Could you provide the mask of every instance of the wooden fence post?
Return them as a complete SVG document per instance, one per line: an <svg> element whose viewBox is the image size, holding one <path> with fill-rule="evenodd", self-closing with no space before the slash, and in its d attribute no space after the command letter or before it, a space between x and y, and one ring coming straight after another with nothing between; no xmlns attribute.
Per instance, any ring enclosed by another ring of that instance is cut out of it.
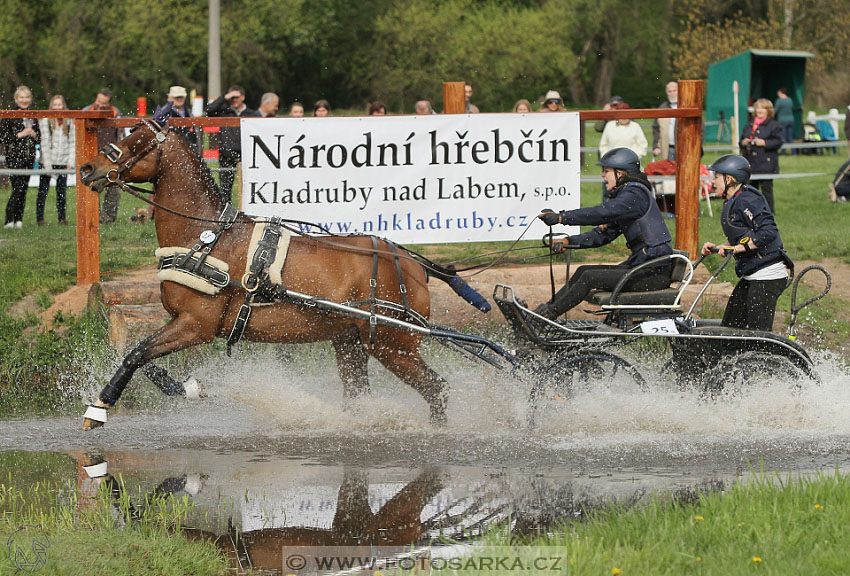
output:
<svg viewBox="0 0 850 576"><path fill-rule="evenodd" d="M444 113L449 114L458 114L466 112L466 103L464 90L465 86L465 82L443 82Z"/></svg>
<svg viewBox="0 0 850 576"><path fill-rule="evenodd" d="M702 142L702 115L698 117L686 117L678 118L676 124L676 193L675 197L676 223L676 248L689 252L691 260L699 256L699 247L700 162ZM678 107L703 109L704 95L704 82L700 80L679 80L678 85Z"/></svg>
<svg viewBox="0 0 850 576"><path fill-rule="evenodd" d="M76 141L76 168L78 172L76 189L77 259L77 285L90 284L100 281L99 222L99 195L82 183L79 174L79 168L98 153L96 121L83 119L75 119Z"/></svg>

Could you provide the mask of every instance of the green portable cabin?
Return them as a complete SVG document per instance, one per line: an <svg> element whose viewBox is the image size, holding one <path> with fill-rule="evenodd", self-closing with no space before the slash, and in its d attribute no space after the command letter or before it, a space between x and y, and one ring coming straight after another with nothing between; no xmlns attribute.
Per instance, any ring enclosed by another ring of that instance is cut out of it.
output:
<svg viewBox="0 0 850 576"><path fill-rule="evenodd" d="M706 127L706 140L730 142L729 130L711 128L722 118L728 128L732 125L734 101L733 82L737 81L739 85L738 102L739 124L735 142L740 136L740 131L746 123L748 105L760 98L766 98L773 102L777 99L777 90L782 87L786 88L794 106L794 138L802 138L803 112L803 101L806 59L815 57L811 53L803 51L752 49L715 63L709 66L706 102L706 122L713 122Z"/></svg>

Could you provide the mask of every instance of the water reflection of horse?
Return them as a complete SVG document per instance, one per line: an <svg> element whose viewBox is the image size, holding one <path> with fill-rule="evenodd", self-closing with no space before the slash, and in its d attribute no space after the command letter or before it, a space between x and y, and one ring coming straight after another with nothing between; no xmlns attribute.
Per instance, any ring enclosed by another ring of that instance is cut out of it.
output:
<svg viewBox="0 0 850 576"><path fill-rule="evenodd" d="M216 534L194 528L183 528L183 533L190 539L212 542L226 554L233 567L244 570L279 571L284 565L286 547L365 547L357 556L368 556L372 546L402 547L402 552L408 551L410 546L427 540L428 524L422 520L422 512L444 487L442 475L436 468L425 469L373 512L369 500L369 484L367 474L358 471L345 470L343 480L338 492L334 516L330 528L299 526L260 529L236 532L231 526L226 534ZM101 464L105 467L100 476L91 479L82 473L80 506L92 506L99 490L105 486L113 500L115 520L121 525L132 522L143 515L142 503L120 508L120 483L108 472L102 459L83 454L76 456L80 466L90 467ZM185 494L195 497L202 484L183 475L166 478L144 498L144 502L151 502L151 496L159 496Z"/></svg>
<svg viewBox="0 0 850 576"><path fill-rule="evenodd" d="M428 467L373 513L369 501L367 476L363 473L347 470L339 490L334 517L330 529L296 526L255 530L241 532L237 540L229 534L211 538L222 549L243 569L264 570L280 570L284 565L286 547L340 547L364 547L361 555L369 555L371 546L398 546L409 552L410 546L421 542L426 535L426 527L421 518L423 510L443 488L442 474ZM196 533L192 536L210 539L210 534Z"/></svg>
<svg viewBox="0 0 850 576"><path fill-rule="evenodd" d="M239 213L228 227L224 204L208 169L167 124L145 121L119 144L105 150L80 168L81 181L97 192L112 184L130 190L126 182L153 182L157 208L155 226L160 247L202 247L189 263L212 262L213 257L229 265L229 278L243 278L252 268L248 250L255 221ZM427 319L430 308L426 269L446 283L454 279L453 273L386 241L360 235L335 237L292 236L282 274L285 289L310 294L334 302L350 302L362 308L371 306L370 302L397 303L386 314L401 317ZM368 389L367 357L375 358L428 401L432 422L444 422L447 397L446 382L425 364L418 350L422 335L386 326L370 327L369 319L353 319L285 299L253 308L244 330L244 339L257 342L301 343L330 340L335 350L339 373L347 396L355 396ZM165 326L140 342L126 357L93 406L87 410L83 429L101 426L106 420L106 408L113 406L136 371L154 359L182 349L231 335L246 299L246 287L232 279L215 294L205 294L192 287L171 281L161 283L161 302L173 318ZM202 256L204 247L214 246L208 256Z"/></svg>

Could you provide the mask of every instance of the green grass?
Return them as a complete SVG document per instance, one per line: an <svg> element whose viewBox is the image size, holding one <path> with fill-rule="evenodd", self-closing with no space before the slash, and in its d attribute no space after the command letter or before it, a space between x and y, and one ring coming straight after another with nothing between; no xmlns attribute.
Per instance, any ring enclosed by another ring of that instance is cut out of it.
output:
<svg viewBox="0 0 850 576"><path fill-rule="evenodd" d="M681 574L721 575L766 573L777 575L846 574L850 534L846 529L850 511L846 504L850 498L850 478L836 472L808 478L785 479L761 474L749 482L734 484L730 490L720 493L700 494L694 504L681 504L661 496L632 508L612 504L601 512L591 512L586 522L565 526L560 534L528 539L512 539L493 534L481 543L488 545L487 554L517 555L515 545L542 547L545 554L566 559L566 574L676 575ZM463 571L456 574L478 574L482 571Z"/></svg>
<svg viewBox="0 0 850 576"><path fill-rule="evenodd" d="M227 562L222 552L209 542L189 540L181 530L194 504L187 496L131 494L119 476L112 490L103 482L93 496L84 497L75 485L46 480L23 484L13 483L11 474L0 483L0 540L11 550L19 545L26 559L34 560L38 557L31 546L35 539L47 545L41 553L43 565L31 566L37 574L89 575L94 574L129 575L148 574L171 575L220 575L225 573ZM0 576L22 573L7 553L0 556Z"/></svg>

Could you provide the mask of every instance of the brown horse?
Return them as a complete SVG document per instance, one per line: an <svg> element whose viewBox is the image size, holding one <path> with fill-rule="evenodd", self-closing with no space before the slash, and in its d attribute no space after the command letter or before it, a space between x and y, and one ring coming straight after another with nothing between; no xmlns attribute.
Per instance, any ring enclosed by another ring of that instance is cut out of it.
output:
<svg viewBox="0 0 850 576"><path fill-rule="evenodd" d="M240 213L230 227L222 228L221 219L225 206L209 171L168 124L145 121L120 143L107 148L80 168L82 182L98 193L111 184L131 191L130 182L153 182L156 202L156 233L160 247L191 247L198 244L203 232L219 227L211 256L228 264L230 278L238 279L250 271L248 247L255 221ZM368 389L367 362L371 355L403 381L420 393L429 405L432 423L444 422L447 394L445 380L427 366L418 350L423 335L387 326L370 326L369 318L350 318L285 298L269 305L253 307L242 337L255 342L301 343L330 340L335 350L339 373L349 398ZM348 302L368 310L370 299L396 303L407 301L413 317L427 318L431 307L424 263L400 248L398 260L394 256L395 248L390 243L367 236L317 237L292 235L282 277L286 289L337 303ZM231 280L218 294L210 295L173 281L161 282L161 301L173 319L133 348L99 396L99 401L87 409L84 430L104 425L107 409L115 404L135 371L156 358L230 334L246 298L246 286ZM374 295L369 291L376 267ZM437 277L448 282L452 277L436 273ZM399 317L398 310L387 313Z"/></svg>

